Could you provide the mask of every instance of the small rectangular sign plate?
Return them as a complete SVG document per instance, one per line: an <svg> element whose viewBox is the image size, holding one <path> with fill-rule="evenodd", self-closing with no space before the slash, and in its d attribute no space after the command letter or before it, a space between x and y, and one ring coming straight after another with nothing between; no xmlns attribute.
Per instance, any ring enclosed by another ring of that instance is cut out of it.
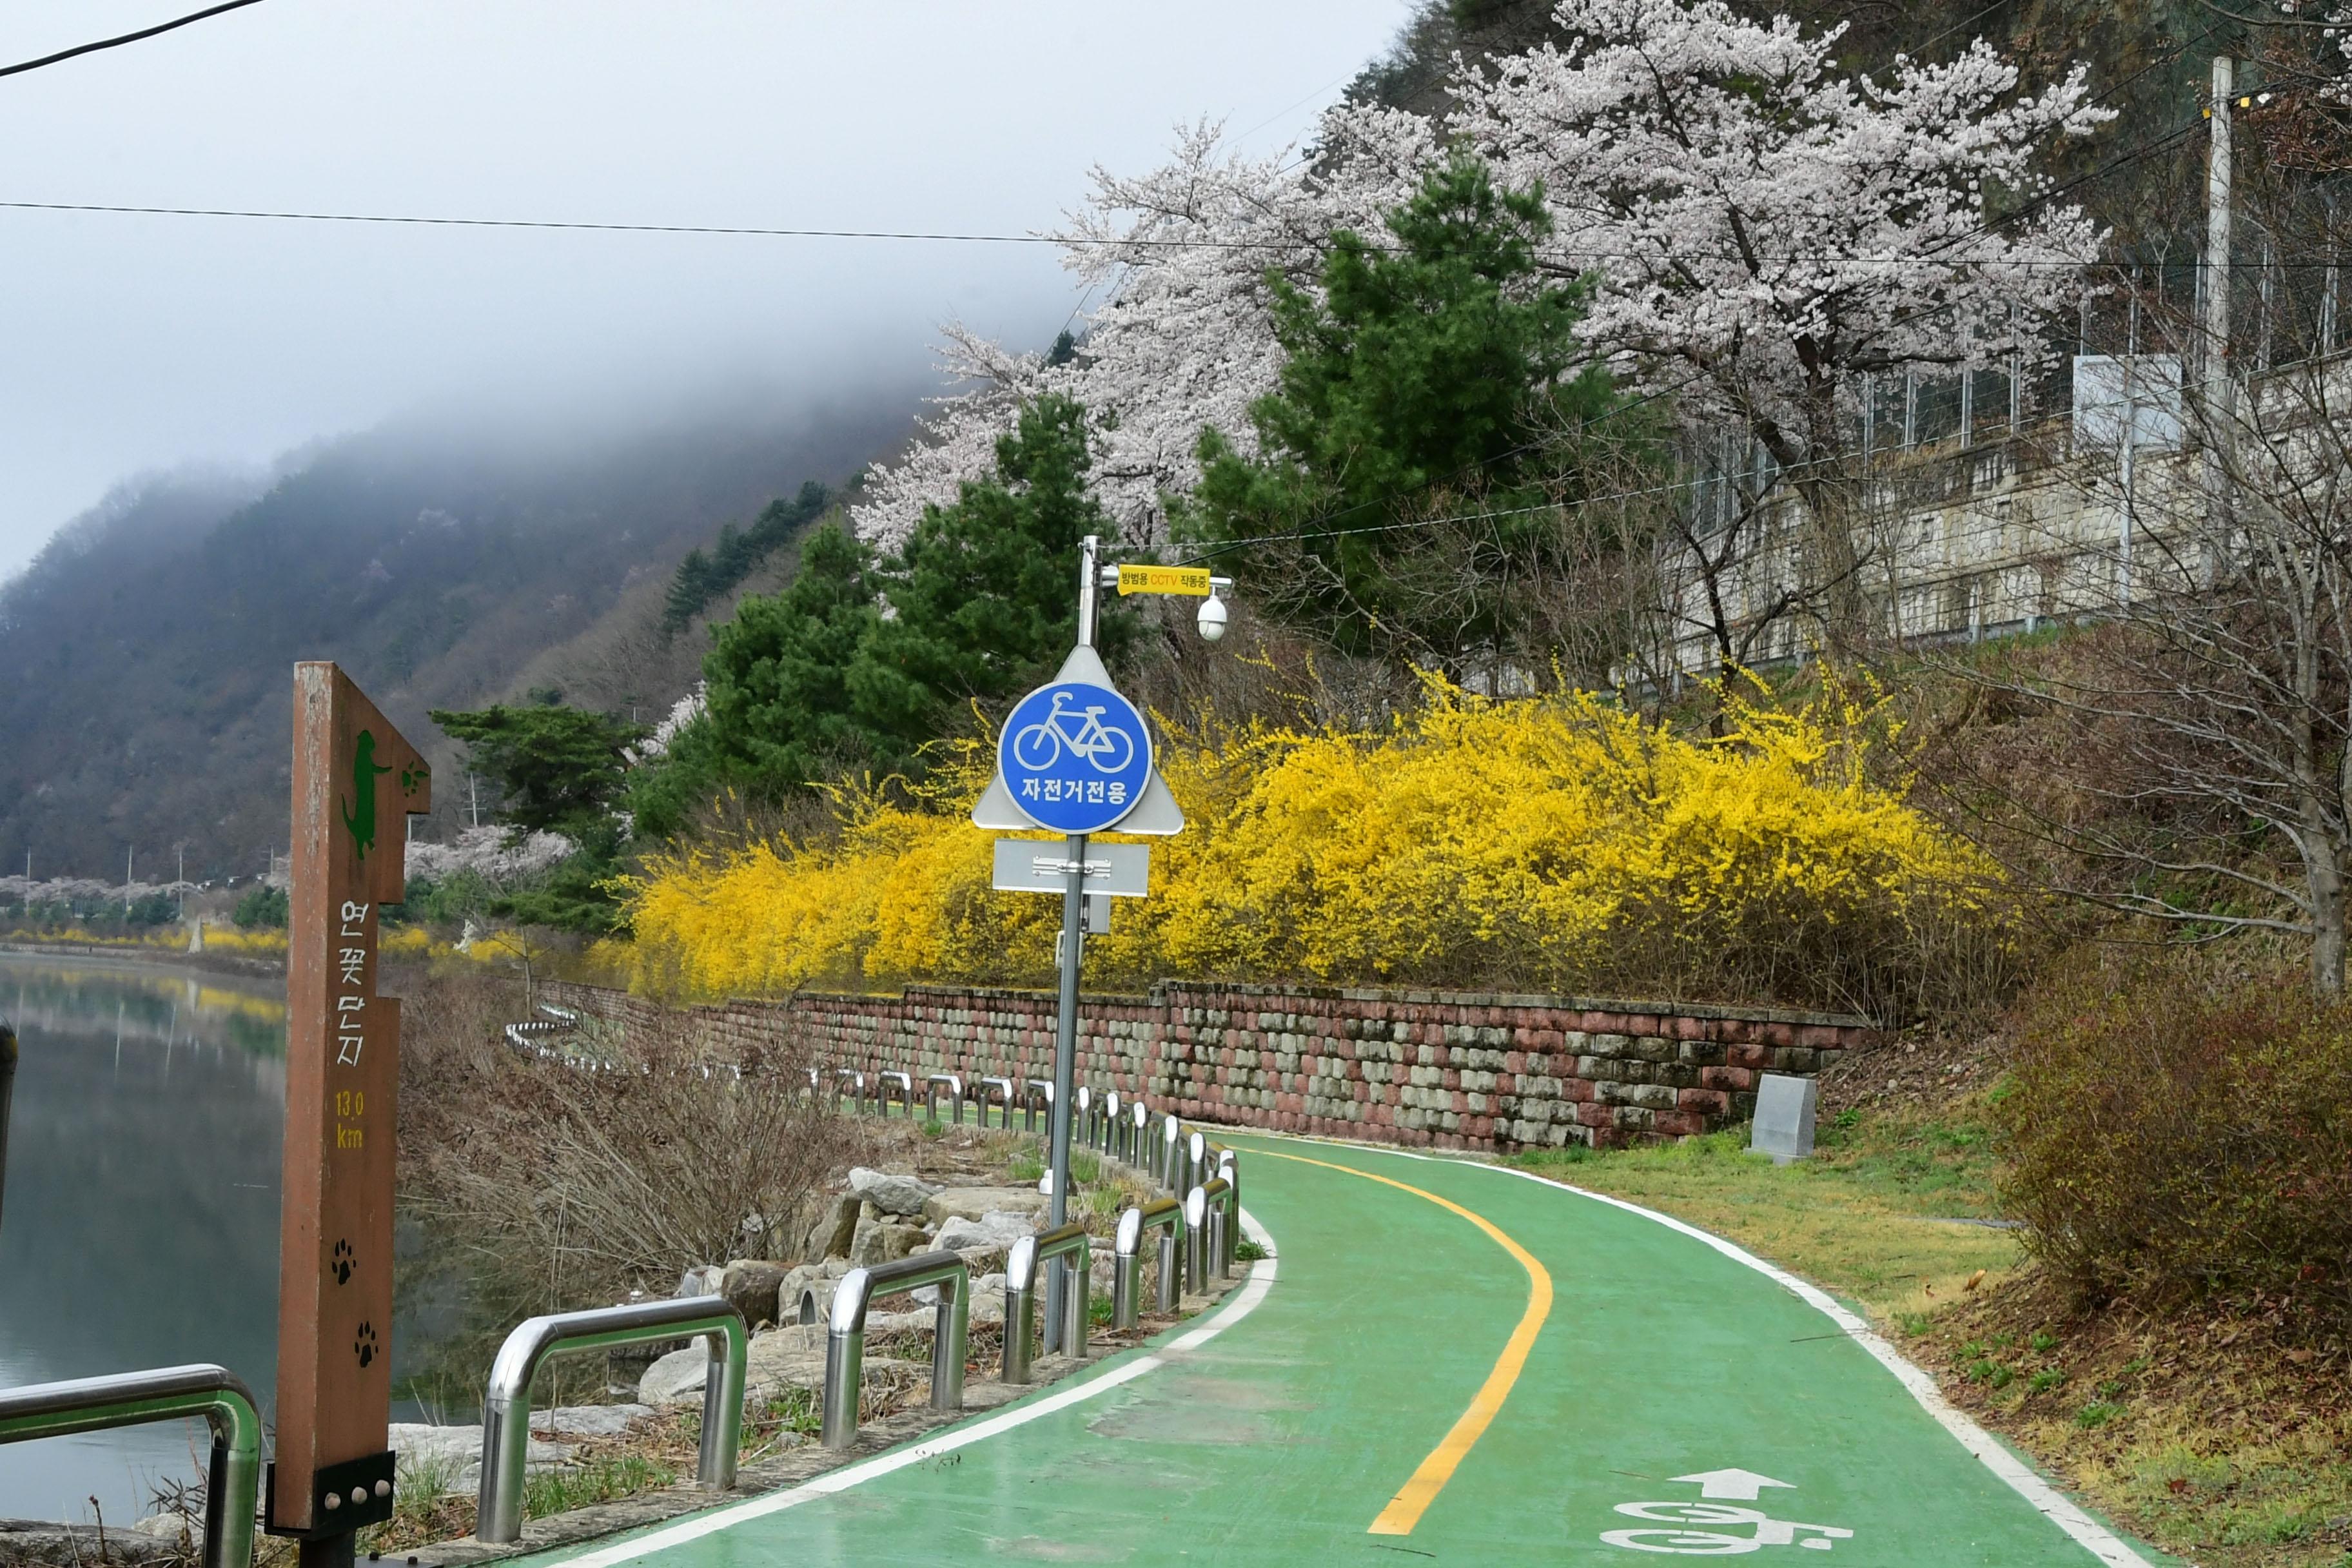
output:
<svg viewBox="0 0 2352 1568"><path fill-rule="evenodd" d="M1002 838L995 843L992 885L996 890L1034 891L1060 894L1066 889L1067 851L1063 845L1050 840ZM1141 897L1148 893L1150 847L1142 845L1088 843L1086 851L1086 891L1091 895Z"/></svg>
<svg viewBox="0 0 2352 1568"><path fill-rule="evenodd" d="M1123 564L1118 567L1118 592L1123 595L1141 593L1206 597L1212 593L1212 572L1207 568Z"/></svg>

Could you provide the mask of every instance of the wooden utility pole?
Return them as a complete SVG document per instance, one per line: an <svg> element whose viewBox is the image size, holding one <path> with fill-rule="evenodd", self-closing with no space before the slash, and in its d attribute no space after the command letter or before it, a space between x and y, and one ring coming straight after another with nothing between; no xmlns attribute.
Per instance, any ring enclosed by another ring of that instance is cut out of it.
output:
<svg viewBox="0 0 2352 1568"><path fill-rule="evenodd" d="M376 996L378 906L404 897L404 833L393 824L431 807L427 764L334 664L296 666L287 1069L276 1443L267 1511L270 1532L298 1538L301 1568L339 1568L352 1562L353 1531L392 1515L394 1458L386 1447L390 1387L395 1097L398 1075L398 1002Z"/></svg>

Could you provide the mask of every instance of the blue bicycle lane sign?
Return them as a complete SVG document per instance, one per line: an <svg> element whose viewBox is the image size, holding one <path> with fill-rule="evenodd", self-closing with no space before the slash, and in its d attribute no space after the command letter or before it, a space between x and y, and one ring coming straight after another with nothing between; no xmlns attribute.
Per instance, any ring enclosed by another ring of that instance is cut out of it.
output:
<svg viewBox="0 0 2352 1568"><path fill-rule="evenodd" d="M1017 809L1039 826L1068 836L1107 831L1136 807L1151 780L1153 757L1150 734L1140 712L1114 689L1087 682L1059 680L1031 692L1012 711L998 739L1000 777Z"/></svg>

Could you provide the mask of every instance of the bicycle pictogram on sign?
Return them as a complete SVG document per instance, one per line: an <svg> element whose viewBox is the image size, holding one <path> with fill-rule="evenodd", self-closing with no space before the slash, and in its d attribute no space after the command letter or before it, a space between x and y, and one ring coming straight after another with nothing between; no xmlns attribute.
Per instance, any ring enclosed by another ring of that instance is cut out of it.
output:
<svg viewBox="0 0 2352 1568"><path fill-rule="evenodd" d="M1082 681L1059 681L1029 693L1010 714L999 739L999 771L1005 789L1022 814L1039 826L1070 836L1107 830L1138 805L1151 780L1152 747L1143 718L1132 704L1109 686Z"/></svg>
<svg viewBox="0 0 2352 1568"><path fill-rule="evenodd" d="M1074 713L1069 705L1076 700L1070 689L1053 689L1050 710L1044 718L1013 733L1013 756L1026 769L1041 772L1053 768L1066 749L1069 754L1089 764L1096 772L1108 775L1124 772L1134 758L1135 739L1126 729L1107 727L1101 721L1108 705L1095 702Z"/></svg>

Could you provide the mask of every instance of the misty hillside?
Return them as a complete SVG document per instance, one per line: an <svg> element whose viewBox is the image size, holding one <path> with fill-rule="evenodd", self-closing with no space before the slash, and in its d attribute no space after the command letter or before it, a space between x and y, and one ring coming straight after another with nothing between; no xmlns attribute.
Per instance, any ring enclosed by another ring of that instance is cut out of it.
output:
<svg viewBox="0 0 2352 1568"><path fill-rule="evenodd" d="M337 659L430 755L444 784L436 828L454 828L464 802L457 752L424 717L430 707L467 706L572 680L571 700L656 717L690 683L704 637L699 622L677 638L658 632L663 598L679 558L812 479L835 486L905 439L911 399L877 395L866 405L798 416L715 416L628 430L517 434L478 422L412 422L315 445L262 478L178 473L129 486L66 529L0 595L0 853L16 872L30 847L36 875L120 876L126 847L137 848L142 874L165 870L173 845L184 841L191 878L257 870L287 837L291 664L307 658ZM773 585L773 568L763 568L736 591Z"/></svg>

